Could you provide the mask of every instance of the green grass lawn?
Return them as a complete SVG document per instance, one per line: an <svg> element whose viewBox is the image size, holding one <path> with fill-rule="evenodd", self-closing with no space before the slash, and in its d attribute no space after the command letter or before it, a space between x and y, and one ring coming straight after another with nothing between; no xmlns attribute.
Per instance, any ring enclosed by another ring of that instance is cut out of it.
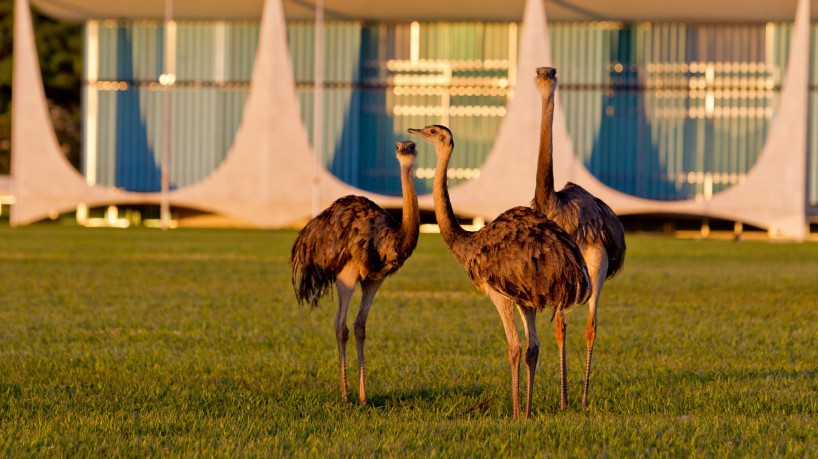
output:
<svg viewBox="0 0 818 459"><path fill-rule="evenodd" d="M0 229L0 456L124 455L359 456L645 456L818 456L818 244L697 241L630 235L624 271L606 285L602 299L589 409L580 408L586 307L568 313L569 410L558 410L558 358L549 313L539 316L541 347L532 420L512 421L506 343L494 305L475 290L437 235L422 235L414 256L380 289L367 328L368 406L341 402L333 321L335 303L329 297L314 311L295 304L287 260L296 232L236 230L106 230L42 225L18 229ZM347 357L354 363L355 346L351 338ZM351 381L358 380L354 364L348 369ZM358 400L354 383L349 398Z"/></svg>

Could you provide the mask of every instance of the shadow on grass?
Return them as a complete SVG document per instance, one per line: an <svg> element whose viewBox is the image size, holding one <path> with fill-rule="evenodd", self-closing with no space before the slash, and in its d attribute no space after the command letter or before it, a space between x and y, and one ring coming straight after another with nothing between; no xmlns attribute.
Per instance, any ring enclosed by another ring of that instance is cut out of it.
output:
<svg viewBox="0 0 818 459"><path fill-rule="evenodd" d="M374 408L385 408L397 405L406 406L421 403L428 403L439 402L443 400L458 398L487 398L486 386L481 384L470 384L472 385L441 386L418 388L410 390L389 392L370 396L367 403Z"/></svg>

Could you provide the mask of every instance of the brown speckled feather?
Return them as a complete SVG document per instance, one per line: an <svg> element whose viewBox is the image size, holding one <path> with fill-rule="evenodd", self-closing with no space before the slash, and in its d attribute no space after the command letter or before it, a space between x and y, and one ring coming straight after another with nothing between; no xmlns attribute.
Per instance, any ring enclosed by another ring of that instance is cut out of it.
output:
<svg viewBox="0 0 818 459"><path fill-rule="evenodd" d="M476 233L468 233L466 237L449 247L467 271L472 282L477 286L487 285L521 305L539 310L550 308L553 313L586 301L590 292L587 271L578 247L564 230L537 211L526 207L515 207L504 212L488 225Z"/></svg>
<svg viewBox="0 0 818 459"><path fill-rule="evenodd" d="M417 154L414 141L396 142L395 156L400 164L401 193L403 197L402 217L398 222L377 205L365 197L351 195L340 198L309 222L299 234L293 246L290 260L293 287L299 304L308 303L315 308L323 296L335 286L338 296L337 311L333 322L338 352L342 400L348 402L346 368L346 346L349 339L347 316L356 286L361 286L361 303L353 325L358 364L358 396L361 404L366 404L366 367L364 354L366 335L366 322L376 294L386 277L396 272L413 251L418 239L420 216L414 181L413 167Z"/></svg>
<svg viewBox="0 0 818 459"><path fill-rule="evenodd" d="M299 304L308 303L316 307L319 299L325 295L331 287L337 275L346 265L353 263L360 271L360 279L379 281L397 271L411 254L417 244L417 233L405 239L399 222L370 200L364 197L351 195L340 198L305 226L297 238L291 253L292 281Z"/></svg>
<svg viewBox="0 0 818 459"><path fill-rule="evenodd" d="M528 370L525 417L531 417L531 411L534 377L539 353L539 341L536 330L536 313L546 308L551 309L552 319L556 317L555 333L559 341L560 331L564 331L562 311L573 305L587 301L591 292L589 273L579 247L565 231L539 211L528 207L516 207L503 212L489 224L477 232L467 232L457 221L448 192L447 169L454 147L451 131L444 126L431 125L421 129L409 129L410 133L418 135L434 145L437 158L433 187L433 197L435 214L442 237L457 260L466 270L473 284L491 299L500 315L508 344L508 353L511 371L513 410L515 420L520 416L518 390L521 350L514 318L515 304L523 318L528 342L525 352L525 363ZM561 381L565 381L564 348L561 344ZM566 400L564 383L561 387L562 400Z"/></svg>
<svg viewBox="0 0 818 459"><path fill-rule="evenodd" d="M624 263L625 247L624 228L616 215L608 205L588 192L580 186L569 182L562 190L554 193L555 198L551 207L539 206L536 199L532 203L532 207L544 213L566 231L578 244L593 245L598 241L602 243L608 255L608 266L606 278L610 278L620 271Z"/></svg>

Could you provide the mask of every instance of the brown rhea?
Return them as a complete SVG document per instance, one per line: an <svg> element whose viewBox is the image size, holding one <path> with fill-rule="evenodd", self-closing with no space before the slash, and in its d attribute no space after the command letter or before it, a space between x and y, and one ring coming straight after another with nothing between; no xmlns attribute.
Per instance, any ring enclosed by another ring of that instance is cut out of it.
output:
<svg viewBox="0 0 818 459"><path fill-rule="evenodd" d="M477 232L468 232L459 225L450 202L447 185L447 169L454 145L451 132L445 126L433 125L422 129L409 129L410 133L417 134L434 145L438 157L434 179L433 194L435 213L441 234L453 255L466 270L473 284L491 299L501 316L508 344L508 355L511 367L513 415L516 420L520 415L518 386L521 346L515 324L514 309L517 308L524 322L527 341L525 360L528 372L525 417L530 418L534 379L540 344L536 330L536 313L545 309L551 310L552 317L572 305L586 301L589 294L589 279L580 251L568 234L538 211L527 207L515 207L501 214L492 222Z"/></svg>
<svg viewBox="0 0 818 459"><path fill-rule="evenodd" d="M406 141L396 143L396 155L399 160L403 199L403 214L400 222L367 198L353 195L342 197L308 223L300 232L293 246L290 261L294 290L299 304L308 303L316 308L321 297L327 294L334 282L338 293L338 308L334 323L340 362L342 399L347 402L346 357L346 345L349 333L346 321L349 306L356 284L360 283L362 291L360 308L354 322L354 332L357 349L359 372L359 401L366 404L364 348L366 321L376 293L386 278L398 271L417 245L420 217L413 177L413 167L416 156L415 143Z"/></svg>
<svg viewBox="0 0 818 459"><path fill-rule="evenodd" d="M553 168L553 116L557 81L555 68L542 67L537 69L536 84L542 98L542 117L535 191L532 207L545 214L567 232L579 246L587 266L591 282L591 293L589 301L589 316L585 331L587 350L582 404L587 407L592 357L597 328L597 306L605 280L619 272L623 265L626 248L623 225L609 206L578 185L569 182L561 191L555 191ZM556 334L560 350L561 368L561 408L567 407L565 356L564 342L565 326L564 317L558 313L556 323Z"/></svg>

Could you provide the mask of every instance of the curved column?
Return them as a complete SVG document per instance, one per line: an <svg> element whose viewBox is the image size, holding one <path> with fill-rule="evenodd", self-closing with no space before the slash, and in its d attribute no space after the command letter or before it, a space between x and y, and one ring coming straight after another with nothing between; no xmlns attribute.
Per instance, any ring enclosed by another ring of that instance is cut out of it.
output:
<svg viewBox="0 0 818 459"><path fill-rule="evenodd" d="M89 186L81 175L69 164L60 148L50 119L39 66L28 0L15 0L13 89L12 94L12 186L16 202L12 209L11 226L25 225L46 217L50 214L74 209L80 202L94 205L130 199L123 193Z"/></svg>
<svg viewBox="0 0 818 459"><path fill-rule="evenodd" d="M744 182L717 193L710 200L658 201L639 198L619 192L605 185L592 175L578 159L568 132L563 111L558 98L555 108L554 127L554 154L555 176L557 186L569 181L577 183L608 204L619 214L661 213L706 216L744 222L767 229L772 236L802 241L807 237L806 206L806 163L809 61L809 34L810 0L799 0L785 79L782 85L779 106L769 134L758 160L748 173ZM528 0L538 3L542 0ZM540 25L545 26L544 19Z"/></svg>
<svg viewBox="0 0 818 459"><path fill-rule="evenodd" d="M536 68L552 61L548 33L545 23L545 11L542 0L527 0L524 13L518 59L518 69L514 95L508 106L493 147L480 169L480 177L451 188L451 199L457 214L476 215L491 219L513 206L528 206L533 198L538 152L541 110L540 104L541 98L535 86ZM457 155L457 133L453 132L455 143L454 155Z"/></svg>
<svg viewBox="0 0 818 459"><path fill-rule="evenodd" d="M263 12L260 37L249 95L234 143L225 159L211 175L198 183L170 192L170 205L196 208L228 216L254 226L274 228L298 225L311 217L312 187L315 182L315 157L301 119L287 43L286 30L281 0L266 0ZM27 0L15 0L19 12L15 40L15 117L28 122L16 124L13 148L13 173L17 198L13 224L26 224L46 217L49 213L72 211L80 202L92 206L122 203L159 203L159 194L122 192L97 186L89 186L61 155L49 120L36 53ZM539 130L539 95L534 84L535 69L551 58L542 0L529 0L526 5L523 34L518 63L518 75L527 75L518 82L494 146L482 167L480 177L453 188L451 194L458 213L491 219L511 206L528 204L533 194ZM384 206L401 207L402 198L369 193L341 182L323 167L318 168L321 207L346 194L364 195ZM424 209L433 209L432 195L419 196L419 206ZM21 101L19 94L35 95ZM384 154L389 154L389 146L384 146Z"/></svg>
<svg viewBox="0 0 818 459"><path fill-rule="evenodd" d="M298 114L284 31L282 10L280 0L269 0L265 6L263 24L251 91L236 140L227 158L211 176L195 185L171 192L169 203L216 212L261 227L285 226L309 215L310 203L299 197L299 190L308 189L312 179L311 152ZM36 50L28 0L15 0L15 17L13 107L12 172L16 203L12 211L11 225L23 225L42 219L52 213L71 211L81 202L91 206L130 203L159 204L159 193L131 193L87 184L84 179L65 159L61 152L49 117ZM334 184L328 177L324 182Z"/></svg>
<svg viewBox="0 0 818 459"><path fill-rule="evenodd" d="M296 225L311 217L312 187L315 182L315 158L301 119L289 55L281 0L267 0L264 7L260 37L249 95L234 143L226 158L210 176L195 184L170 192L170 205L195 208L221 214L254 226L270 228ZM15 15L13 105L12 162L13 192L16 198L11 220L12 225L24 225L46 218L49 214L73 211L81 202L89 206L136 203L159 204L160 193L137 193L90 185L65 159L59 147L49 116L36 50L28 0L15 0ZM371 194L344 184L321 166L318 171L322 206L345 194L364 194L386 205L401 206L401 198Z"/></svg>
<svg viewBox="0 0 818 459"><path fill-rule="evenodd" d="M197 208L225 215L259 227L280 227L296 225L310 217L316 164L300 114L289 56L281 0L266 0L250 93L233 146L222 164L205 180L170 193L171 205ZM554 121L555 173L558 184L571 179L608 203L617 213L679 213L733 219L770 229L785 237L802 240L806 235L805 196L806 129L809 34L809 1L799 0L791 52L777 116L762 154L744 183L719 193L710 200L669 202L641 199L618 192L599 182L577 159L558 98ZM159 203L159 193L129 193L90 185L64 160L49 119L34 42L28 0L15 0L15 63L13 93L14 120L13 136L12 170L16 203L13 210L12 225L28 224L52 213L70 211L82 202L90 206L120 203ZM481 176L451 189L452 201L460 214L492 218L514 205L528 205L534 193L540 117L540 98L534 83L535 68L552 62L543 0L527 0L518 65L519 80L493 149L481 168ZM323 167L318 168L322 207L345 194L364 194L384 206L401 207L401 198L368 193L339 181ZM421 209L433 208L430 194L419 198Z"/></svg>
<svg viewBox="0 0 818 459"><path fill-rule="evenodd" d="M743 183L718 193L709 200L660 201L638 198L612 189L594 177L577 158L558 96L554 119L554 163L557 188L570 181L580 184L590 192L607 203L619 214L661 213L706 216L744 222L768 229L773 236L804 241L807 232L805 212L806 200L806 163L809 45L809 0L799 0L786 77L783 83L778 111L770 133L760 156ZM477 215L492 218L513 205L528 205L533 196L533 182L537 160L540 113L540 97L534 85L535 67L553 65L545 12L541 0L527 0L524 19L516 94L511 102L492 151L481 168L480 178L462 184L451 191L453 203L459 213Z"/></svg>
<svg viewBox="0 0 818 459"><path fill-rule="evenodd" d="M267 0L263 10L258 47L251 82L251 88L234 142L224 161L210 176L199 182L171 193L171 204L204 209L232 217L256 226L270 228L292 226L304 222L312 216L312 191L316 177L316 159L301 117L287 41L285 20L281 0ZM348 194L366 195L380 202L399 205L402 201L397 198L366 193L342 182L321 166L317 169L322 207L326 206L339 197Z"/></svg>

